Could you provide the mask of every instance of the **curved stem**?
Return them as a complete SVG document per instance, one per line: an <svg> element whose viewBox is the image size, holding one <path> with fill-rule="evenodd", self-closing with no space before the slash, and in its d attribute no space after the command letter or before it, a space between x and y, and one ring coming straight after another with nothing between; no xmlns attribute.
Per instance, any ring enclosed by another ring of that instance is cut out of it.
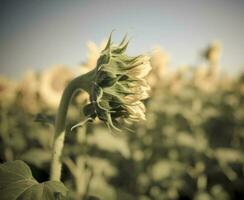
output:
<svg viewBox="0 0 244 200"><path fill-rule="evenodd" d="M56 117L55 126L55 132L53 141L52 152L52 156L50 174L50 180L60 181L61 175L62 164L61 159L62 151L64 144L65 135L66 121L67 114L69 105L71 100L73 96L78 90L82 89L88 92L89 92L93 78L94 74L93 70L85 74L80 76L72 80L67 86L64 91L61 99Z"/></svg>

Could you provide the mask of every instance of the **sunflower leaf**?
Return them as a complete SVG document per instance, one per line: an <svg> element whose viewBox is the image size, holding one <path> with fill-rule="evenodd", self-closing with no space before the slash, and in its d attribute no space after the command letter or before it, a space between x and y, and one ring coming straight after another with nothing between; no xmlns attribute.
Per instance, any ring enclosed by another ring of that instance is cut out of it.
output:
<svg viewBox="0 0 244 200"><path fill-rule="evenodd" d="M31 171L28 165L24 162L20 160L12 161L0 165L0 190L1 200L33 200L31 199L40 200L64 200L68 190L61 182L54 181L50 181L39 183L33 178Z"/></svg>

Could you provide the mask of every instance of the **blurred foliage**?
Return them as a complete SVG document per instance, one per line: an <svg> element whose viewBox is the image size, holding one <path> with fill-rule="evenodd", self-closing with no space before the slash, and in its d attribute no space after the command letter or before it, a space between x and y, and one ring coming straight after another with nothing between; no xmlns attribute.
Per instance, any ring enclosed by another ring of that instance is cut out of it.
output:
<svg viewBox="0 0 244 200"><path fill-rule="evenodd" d="M201 63L195 66L181 66L174 70L170 64L170 56L159 48L155 49L151 54L152 71L147 80L152 87L151 96L145 103L147 108L147 121L131 125L132 133L126 130L119 134L112 133L100 122L89 124L85 127L78 128L71 132L70 128L77 123L77 119L82 120L82 106L88 99L87 94L81 92L73 101L69 111L69 122L65 144L63 160L63 181L69 189L69 199L136 200L171 200L175 199L216 200L244 199L244 74L232 76L220 72L221 44L214 42L204 51ZM54 119L55 114L62 91L68 81L78 74L89 71L99 55L100 48L90 41L88 45L89 53L86 61L73 70L62 65L55 66L41 73L33 72L28 72L22 80L15 82L5 77L0 77L0 162L22 159L30 165L34 177L39 182L48 181L53 130L52 124L42 122L38 123L34 121L37 113L44 113L48 119ZM38 118L40 122L46 117Z"/></svg>

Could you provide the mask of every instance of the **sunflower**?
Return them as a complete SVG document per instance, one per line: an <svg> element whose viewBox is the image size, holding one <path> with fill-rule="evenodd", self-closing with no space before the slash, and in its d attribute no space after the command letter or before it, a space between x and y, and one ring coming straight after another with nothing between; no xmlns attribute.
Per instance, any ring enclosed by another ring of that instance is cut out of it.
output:
<svg viewBox="0 0 244 200"><path fill-rule="evenodd" d="M8 106L12 104L15 100L16 94L16 86L17 84L13 81L4 76L0 76L0 107L3 106Z"/></svg>
<svg viewBox="0 0 244 200"><path fill-rule="evenodd" d="M222 51L222 47L221 43L217 41L213 41L207 48L204 52L204 57L212 64L218 64L220 61Z"/></svg>
<svg viewBox="0 0 244 200"><path fill-rule="evenodd" d="M98 45L92 41L88 41L86 45L88 50L86 58L86 60L82 65L82 69L86 70L90 70L95 68L97 61L100 55L100 52L105 48L106 44L106 42L104 41L101 42L100 45Z"/></svg>
<svg viewBox="0 0 244 200"><path fill-rule="evenodd" d="M105 123L109 127L119 130L119 120L121 119L126 122L130 123L134 121L145 120L145 106L141 101L149 97L148 91L149 93L150 88L145 79L145 77L151 69L149 58L150 57L141 55L140 56L132 57L125 54L128 44L126 36L118 46L111 43L111 35L105 48L101 53L96 65L96 67L93 71L94 74L91 87L89 92L90 96L90 103L84 107L84 113L87 119L94 119L97 117Z"/></svg>
<svg viewBox="0 0 244 200"><path fill-rule="evenodd" d="M106 42L104 41L101 42L100 45L98 45L92 41L88 41L86 45L88 50L85 62L84 62L80 65L78 67L75 71L75 74L83 74L87 73L95 68L96 66L97 61L100 55L100 53L104 48L106 46ZM80 92L77 96L75 101L79 104L83 104L89 101L89 94L84 91L80 91Z"/></svg>
<svg viewBox="0 0 244 200"><path fill-rule="evenodd" d="M65 66L63 65L56 65L46 70L41 74L40 81L40 94L41 98L45 104L49 107L53 109L57 109L63 91L68 82L74 78L74 76L71 70Z"/></svg>
<svg viewBox="0 0 244 200"><path fill-rule="evenodd" d="M162 84L166 82L166 80L169 76L169 71L170 55L159 47L157 47L153 49L153 50L150 57L151 57L150 61L152 68L152 69L148 77L147 78L148 82L152 89L154 89L158 86L162 86ZM160 81L160 85L159 83Z"/></svg>
<svg viewBox="0 0 244 200"><path fill-rule="evenodd" d="M18 85L18 89L17 87L18 93L18 104L23 108L29 112L32 113L37 113L40 109L38 94L39 86L38 87L39 83L38 76L35 72L31 71L28 71Z"/></svg>

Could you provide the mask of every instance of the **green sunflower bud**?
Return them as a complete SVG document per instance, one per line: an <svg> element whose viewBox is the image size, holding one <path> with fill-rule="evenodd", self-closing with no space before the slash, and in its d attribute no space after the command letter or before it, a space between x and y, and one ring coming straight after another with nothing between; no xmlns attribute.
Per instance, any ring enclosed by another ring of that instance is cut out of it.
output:
<svg viewBox="0 0 244 200"><path fill-rule="evenodd" d="M120 121L131 122L145 119L145 109L144 104L140 101L148 97L149 87L144 78L150 70L149 57L145 56L141 56L131 57L126 55L125 52L128 45L128 41L126 36L119 45L113 45L111 41L111 35L105 48L102 52L97 62L96 68L89 72L73 79L66 87L63 92L56 117L55 122L55 131L52 150L51 173L51 180L59 181L61 176L61 170L62 166L61 159L65 135L66 121L69 104L74 94L80 90L84 90L90 95L90 103L84 107L84 114L86 118L84 121L72 127L72 129L82 125L88 121L94 120L97 116L101 120L108 126L120 131L119 127Z"/></svg>
<svg viewBox="0 0 244 200"><path fill-rule="evenodd" d="M148 56L141 56L131 57L125 54L129 42L125 36L120 45L113 45L111 41L111 35L105 48L101 53L94 71L94 79L92 80L92 85L89 92L90 96L90 103L84 107L84 113L87 118L94 119L97 117L105 123L109 127L119 130L119 120L123 120L127 122L137 121L145 119L145 108L141 100L145 99L149 97L148 93L150 88L145 79L144 79L151 69L149 58Z"/></svg>

